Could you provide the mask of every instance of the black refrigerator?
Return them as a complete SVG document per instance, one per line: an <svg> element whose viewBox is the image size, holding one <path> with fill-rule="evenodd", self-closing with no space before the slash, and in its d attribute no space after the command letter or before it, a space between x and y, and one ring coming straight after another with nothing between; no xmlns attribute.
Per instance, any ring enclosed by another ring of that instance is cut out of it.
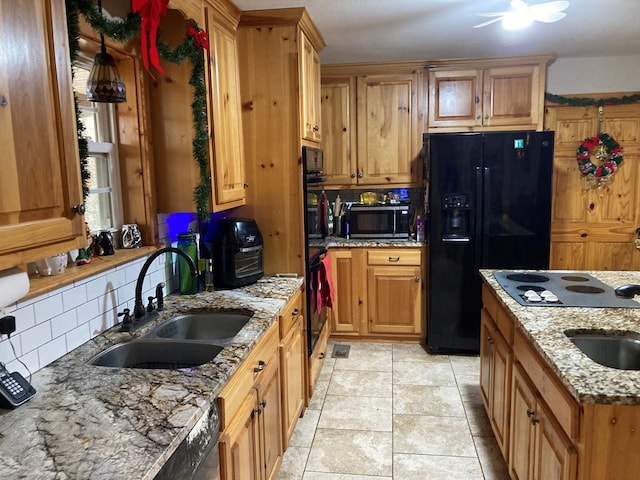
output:
<svg viewBox="0 0 640 480"><path fill-rule="evenodd" d="M435 353L450 353L473 354L478 352L481 308L481 279L478 269L548 269L549 264L554 132L513 132L425 134L424 138L427 157L428 211L428 252L427 349Z"/></svg>

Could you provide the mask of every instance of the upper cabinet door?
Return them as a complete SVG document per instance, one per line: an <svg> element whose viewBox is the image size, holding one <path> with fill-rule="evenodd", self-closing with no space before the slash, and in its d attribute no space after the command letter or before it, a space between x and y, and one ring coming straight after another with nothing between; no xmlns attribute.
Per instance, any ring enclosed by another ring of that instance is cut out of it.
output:
<svg viewBox="0 0 640 480"><path fill-rule="evenodd" d="M320 116L321 109L320 92L321 75L320 66L320 58L319 54L302 30L299 35L301 46L301 100L302 138L310 141L317 142L321 141Z"/></svg>
<svg viewBox="0 0 640 480"><path fill-rule="evenodd" d="M435 70L429 72L429 127L472 127L482 125L482 106L481 102L482 88L482 71L474 69L461 70L445 70L441 71Z"/></svg>
<svg viewBox="0 0 640 480"><path fill-rule="evenodd" d="M0 58L0 134L2 174L0 178L0 270L50 255L71 250L84 245L84 230L82 217L74 212L74 206L82 203L79 160L64 0L0 0L0 43L2 47Z"/></svg>
<svg viewBox="0 0 640 480"><path fill-rule="evenodd" d="M543 108L544 84L540 85L540 65L526 65L524 66L511 66L486 69L484 73L483 83L484 87L483 122L484 126L509 126L518 125L527 126L536 125L543 117Z"/></svg>
<svg viewBox="0 0 640 480"><path fill-rule="evenodd" d="M418 106L419 85L421 74L399 74L366 75L357 78L358 183L365 185L411 184L416 182L419 177L421 143Z"/></svg>
<svg viewBox="0 0 640 480"><path fill-rule="evenodd" d="M210 112L210 126L212 147L210 153L212 171L214 175L214 212L245 204L245 166L243 142L238 64L238 52L235 31L224 28L217 23L218 13L214 8L207 8L207 26L210 44L209 66Z"/></svg>

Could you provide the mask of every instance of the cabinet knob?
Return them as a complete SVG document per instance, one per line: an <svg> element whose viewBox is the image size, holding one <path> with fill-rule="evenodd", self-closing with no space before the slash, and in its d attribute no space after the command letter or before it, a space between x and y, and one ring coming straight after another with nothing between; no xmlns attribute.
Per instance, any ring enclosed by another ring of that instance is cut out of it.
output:
<svg viewBox="0 0 640 480"><path fill-rule="evenodd" d="M480 101L480 100L479 96L475 96L475 102L477 105Z"/></svg>
<svg viewBox="0 0 640 480"><path fill-rule="evenodd" d="M298 308L295 308L292 312L292 316L294 317L298 315L299 315L300 311Z"/></svg>
<svg viewBox="0 0 640 480"><path fill-rule="evenodd" d="M246 190L247 187L248 189L250 185L248 184L250 183L245 182L243 185Z"/></svg>
<svg viewBox="0 0 640 480"><path fill-rule="evenodd" d="M420 282L420 278L419 276L415 276L415 282L418 283Z"/></svg>
<svg viewBox="0 0 640 480"><path fill-rule="evenodd" d="M319 125L318 127L317 125L313 127L313 131L316 132L318 132L320 130Z"/></svg>
<svg viewBox="0 0 640 480"><path fill-rule="evenodd" d="M531 416L531 421L532 425L535 425L539 423L540 421L537 417L533 416L532 418Z"/></svg>
<svg viewBox="0 0 640 480"><path fill-rule="evenodd" d="M480 120L481 118L480 114L479 116L478 114L476 117L477 120Z"/></svg>
<svg viewBox="0 0 640 480"><path fill-rule="evenodd" d="M257 373L261 372L266 366L266 362L265 362L261 360L258 362L258 366L254 368L254 372Z"/></svg>
<svg viewBox="0 0 640 480"><path fill-rule="evenodd" d="M353 172L350 177L353 178L357 177L356 176L355 172L354 174Z"/></svg>
<svg viewBox="0 0 640 480"><path fill-rule="evenodd" d="M535 413L533 410L529 409L527 411L527 416L529 417L533 417Z"/></svg>
<svg viewBox="0 0 640 480"><path fill-rule="evenodd" d="M73 208L73 211L78 214L80 215L84 215L86 210L84 203L80 203L82 204L75 205Z"/></svg>
<svg viewBox="0 0 640 480"><path fill-rule="evenodd" d="M487 119L491 118L490 117L487 113L484 118Z"/></svg>
<svg viewBox="0 0 640 480"><path fill-rule="evenodd" d="M489 336L488 338L487 336L487 342L491 345L495 344L494 343L494 342L493 338Z"/></svg>
<svg viewBox="0 0 640 480"><path fill-rule="evenodd" d="M2 95L0 98L0 107L4 107L8 105L8 101L5 95Z"/></svg>
<svg viewBox="0 0 640 480"><path fill-rule="evenodd" d="M363 178L363 176L364 176L362 172L358 172L358 178Z"/></svg>

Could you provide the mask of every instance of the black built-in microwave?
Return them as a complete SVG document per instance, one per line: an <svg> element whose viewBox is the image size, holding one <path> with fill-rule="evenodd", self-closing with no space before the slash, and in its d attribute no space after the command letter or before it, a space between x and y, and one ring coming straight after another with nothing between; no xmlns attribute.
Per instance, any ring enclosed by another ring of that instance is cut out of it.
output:
<svg viewBox="0 0 640 480"><path fill-rule="evenodd" d="M375 205L353 204L349 210L349 234L350 238L373 239L377 238L384 239L400 239L409 237L409 205Z"/></svg>

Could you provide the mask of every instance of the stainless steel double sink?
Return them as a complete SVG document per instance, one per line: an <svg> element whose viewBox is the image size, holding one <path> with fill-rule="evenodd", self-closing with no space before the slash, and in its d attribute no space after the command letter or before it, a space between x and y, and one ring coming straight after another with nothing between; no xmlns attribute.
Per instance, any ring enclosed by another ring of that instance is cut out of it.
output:
<svg viewBox="0 0 640 480"><path fill-rule="evenodd" d="M184 314L173 318L158 326L149 333L133 341L112 346L90 359L89 364L99 366L125 368L158 369L169 369L190 368L212 361L250 320L252 314L220 311L211 311L207 312Z"/></svg>
<svg viewBox="0 0 640 480"><path fill-rule="evenodd" d="M570 332L565 332L571 341L586 355L592 360L602 365L613 368L624 370L640 370L640 334L633 332L617 332L613 331L607 332L595 331L586 333Z"/></svg>

